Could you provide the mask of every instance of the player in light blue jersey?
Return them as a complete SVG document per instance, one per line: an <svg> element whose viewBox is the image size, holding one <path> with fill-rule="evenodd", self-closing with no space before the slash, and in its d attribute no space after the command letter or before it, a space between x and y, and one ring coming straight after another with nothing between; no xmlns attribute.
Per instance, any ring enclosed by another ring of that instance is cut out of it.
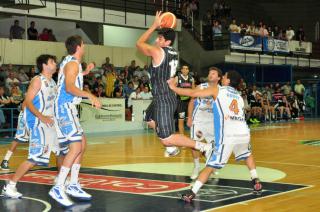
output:
<svg viewBox="0 0 320 212"><path fill-rule="evenodd" d="M262 186L258 177L256 169L255 162L251 153L250 138L250 132L245 120L244 107L244 103L242 98L236 88L239 86L241 77L239 73L235 71L227 71L222 79L222 88L214 87L201 90L197 90L177 88L173 80L168 81L170 88L178 94L194 97L204 97L211 96L215 99L213 106L214 120L213 118L215 134L214 150L207 159L206 166L202 171L191 190L186 193L181 195L182 199L187 202L191 202L195 197L197 193L203 185L208 179L215 169L220 169L224 167L233 152L236 160L245 160L250 172L253 185L253 194L261 194L262 190Z"/></svg>
<svg viewBox="0 0 320 212"><path fill-rule="evenodd" d="M188 106L188 115L187 124L190 128L190 138L196 141L206 140L207 143L211 143L214 142L214 136L213 115L212 106L214 101L212 96L202 98L198 97L199 98L192 98ZM219 82L222 78L222 73L220 69L215 67L210 67L206 83L202 83L195 88L201 90L208 88L213 87L219 86ZM192 149L192 154L194 161L194 168L192 173L190 177L193 180L197 178L199 174L200 170L200 155L199 151Z"/></svg>
<svg viewBox="0 0 320 212"><path fill-rule="evenodd" d="M65 45L69 55L65 57L60 66L58 77L58 87L57 96L55 100L54 111L57 128L57 133L60 146L62 152L65 156L61 169L60 169L56 183L52 188L49 193L51 197L64 206L68 207L73 205L73 203L66 194L79 199L86 200L91 200L91 195L82 190L78 178L80 167L86 145L86 140L81 127L76 106L81 103L82 97L88 98L96 108L101 108L101 104L98 98L91 94L83 90L83 74L81 64L82 57L84 54L84 44L82 38L78 35L67 38ZM65 182L70 170L71 168L71 173L70 184L65 188ZM91 70L94 66L91 64L87 70Z"/></svg>
<svg viewBox="0 0 320 212"><path fill-rule="evenodd" d="M11 144L10 148L7 151L1 163L1 166L0 166L2 170L10 170L9 165L9 161L12 155L16 149L19 143L27 143L29 139L29 135L28 130L27 130L25 121L24 116L25 103L24 101L21 105L21 110L18 117L18 120L16 133L14 139Z"/></svg>
<svg viewBox="0 0 320 212"><path fill-rule="evenodd" d="M16 186L17 182L32 168L36 165L43 166L48 166L51 151L58 151L56 143L57 140L53 117L53 105L56 92L56 85L52 77L56 70L56 66L55 57L51 55L40 55L37 59L37 66L41 73L40 75L33 78L28 89L25 100L26 106L24 113L24 118L29 135L29 150L28 159L20 165L7 185L3 187L2 193L6 196L13 198L19 198L23 195L17 191Z"/></svg>

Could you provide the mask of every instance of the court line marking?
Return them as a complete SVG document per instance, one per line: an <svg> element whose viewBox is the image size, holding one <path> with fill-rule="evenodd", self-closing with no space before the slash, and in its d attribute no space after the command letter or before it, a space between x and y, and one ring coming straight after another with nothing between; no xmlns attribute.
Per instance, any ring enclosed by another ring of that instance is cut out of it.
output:
<svg viewBox="0 0 320 212"><path fill-rule="evenodd" d="M27 197L23 196L22 199L28 199L32 200L37 201L44 204L46 208L41 212L48 212L50 211L52 207L51 204L46 201L40 199L29 197Z"/></svg>
<svg viewBox="0 0 320 212"><path fill-rule="evenodd" d="M289 193L298 191L311 188L315 186L307 186L307 187L296 189L289 191L279 193L257 198L243 201L236 203L234 203L226 205L213 208L204 210L200 212L208 212L210 211L219 209L228 207L233 206L239 204L243 205L245 204L249 205L250 202L259 200L268 198L277 196L282 195Z"/></svg>

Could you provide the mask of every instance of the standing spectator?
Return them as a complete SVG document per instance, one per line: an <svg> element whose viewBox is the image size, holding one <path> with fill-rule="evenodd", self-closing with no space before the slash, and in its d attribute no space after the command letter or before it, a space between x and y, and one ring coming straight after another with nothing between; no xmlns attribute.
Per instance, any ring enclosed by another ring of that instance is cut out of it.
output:
<svg viewBox="0 0 320 212"><path fill-rule="evenodd" d="M28 40L37 40L38 38L38 32L36 28L35 27L35 22L33 21L30 22L30 26L27 30L28 38Z"/></svg>
<svg viewBox="0 0 320 212"><path fill-rule="evenodd" d="M267 28L268 34L269 36L274 37L274 32L271 26L268 26Z"/></svg>
<svg viewBox="0 0 320 212"><path fill-rule="evenodd" d="M53 31L54 30L50 29L48 31L48 41L55 42L57 41L55 35L54 36Z"/></svg>
<svg viewBox="0 0 320 212"><path fill-rule="evenodd" d="M132 100L142 99L141 98L140 94L141 92L139 87L133 92L132 92L128 98L128 109L129 107L132 113Z"/></svg>
<svg viewBox="0 0 320 212"><path fill-rule="evenodd" d="M278 39L283 40L287 40L286 31L287 30L280 30L280 35L279 33Z"/></svg>
<svg viewBox="0 0 320 212"><path fill-rule="evenodd" d="M274 38L279 39L279 34L280 36L281 31L277 25L275 25L273 31L274 35L273 33Z"/></svg>
<svg viewBox="0 0 320 212"><path fill-rule="evenodd" d="M48 29L46 28L44 28L42 32L39 36L39 40L44 41L48 41L49 39Z"/></svg>
<svg viewBox="0 0 320 212"><path fill-rule="evenodd" d="M290 83L291 82L287 82L286 84L281 87L281 92L282 90L283 94L287 96L288 95L289 95L292 89Z"/></svg>
<svg viewBox="0 0 320 212"><path fill-rule="evenodd" d="M110 58L108 57L105 58L105 63L102 64L102 67L104 71L105 72L109 70L111 71L113 68L113 64L110 63Z"/></svg>
<svg viewBox="0 0 320 212"><path fill-rule="evenodd" d="M198 8L197 4L195 0L192 0L192 1L189 6L190 6L191 11L195 19L198 19L199 15Z"/></svg>
<svg viewBox="0 0 320 212"><path fill-rule="evenodd" d="M5 70L3 66L0 65L0 81L3 82L7 79L8 75L7 71Z"/></svg>
<svg viewBox="0 0 320 212"><path fill-rule="evenodd" d="M144 88L143 92L140 93L141 98L146 100L147 99L152 99L152 95L150 91L148 86L144 86Z"/></svg>
<svg viewBox="0 0 320 212"><path fill-rule="evenodd" d="M112 96L114 89L115 82L117 78L115 69L113 68L112 70L105 72L106 86L106 93L107 97L112 97Z"/></svg>
<svg viewBox="0 0 320 212"><path fill-rule="evenodd" d="M210 26L212 25L212 15L210 11L211 10L207 10L206 14L203 16L203 25Z"/></svg>
<svg viewBox="0 0 320 212"><path fill-rule="evenodd" d="M255 23L253 20L251 24L247 29L247 34L251 35L255 35L257 31L255 24Z"/></svg>
<svg viewBox="0 0 320 212"><path fill-rule="evenodd" d="M222 27L220 23L218 23L220 22L216 20L215 19L214 24L212 28L212 32L214 37L221 37L222 35Z"/></svg>
<svg viewBox="0 0 320 212"><path fill-rule="evenodd" d="M266 30L266 25L264 24L263 23L259 30L259 35L262 37L268 37L269 34L267 28Z"/></svg>
<svg viewBox="0 0 320 212"><path fill-rule="evenodd" d="M293 39L295 35L294 30L293 31L291 24L286 31L286 37L288 41L289 41Z"/></svg>
<svg viewBox="0 0 320 212"><path fill-rule="evenodd" d="M11 26L10 31L10 40L13 39L22 39L22 35L24 34L25 30L25 29L20 26L19 25L19 20L15 20L14 23L15 24Z"/></svg>
<svg viewBox="0 0 320 212"><path fill-rule="evenodd" d="M305 34L304 30L302 26L300 26L296 33L296 40L300 41L301 42L306 40Z"/></svg>
<svg viewBox="0 0 320 212"><path fill-rule="evenodd" d="M229 26L229 31L233 33L240 33L240 29L236 23L236 19L233 19L231 24Z"/></svg>
<svg viewBox="0 0 320 212"><path fill-rule="evenodd" d="M134 72L136 69L136 61L134 60L132 60L130 66L128 68L128 80L131 80L133 77Z"/></svg>
<svg viewBox="0 0 320 212"><path fill-rule="evenodd" d="M303 97L305 89L304 85L302 84L300 80L297 80L297 81L294 87L294 90L296 94L299 101L303 101Z"/></svg>

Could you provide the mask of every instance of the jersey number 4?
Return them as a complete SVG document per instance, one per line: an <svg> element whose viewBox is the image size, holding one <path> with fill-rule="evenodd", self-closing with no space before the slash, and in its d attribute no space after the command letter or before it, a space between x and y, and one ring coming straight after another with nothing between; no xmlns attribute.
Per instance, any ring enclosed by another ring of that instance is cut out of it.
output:
<svg viewBox="0 0 320 212"><path fill-rule="evenodd" d="M171 74L170 72L170 77L174 77L175 73L176 75L176 71L178 64L178 60L171 60L169 63L171 71L170 69Z"/></svg>
<svg viewBox="0 0 320 212"><path fill-rule="evenodd" d="M229 106L230 111L234 112L236 115L239 113L238 103L236 99L233 99L230 105Z"/></svg>

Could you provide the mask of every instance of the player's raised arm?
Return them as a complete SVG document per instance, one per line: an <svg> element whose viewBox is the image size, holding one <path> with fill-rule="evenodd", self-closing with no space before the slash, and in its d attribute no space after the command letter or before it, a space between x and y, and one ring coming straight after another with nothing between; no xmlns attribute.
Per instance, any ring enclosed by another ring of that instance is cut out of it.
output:
<svg viewBox="0 0 320 212"><path fill-rule="evenodd" d="M148 44L147 42L151 36L154 31L160 26L160 19L161 11L157 11L156 13L154 22L146 32L141 35L141 36L136 43L136 46L140 52L141 51L144 55L149 56L151 56L153 59L159 57L161 57L161 54L163 54L163 52L160 47ZM154 62L159 62L157 61L156 61Z"/></svg>

